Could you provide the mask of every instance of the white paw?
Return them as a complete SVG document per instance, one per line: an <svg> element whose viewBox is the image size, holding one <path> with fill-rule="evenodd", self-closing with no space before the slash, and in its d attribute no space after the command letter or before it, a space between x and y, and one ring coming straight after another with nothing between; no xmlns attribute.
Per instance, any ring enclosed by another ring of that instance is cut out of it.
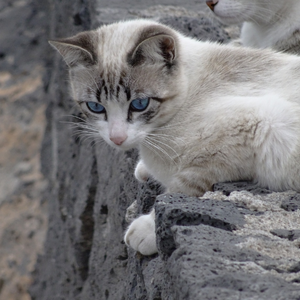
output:
<svg viewBox="0 0 300 300"><path fill-rule="evenodd" d="M145 182L150 176L149 172L147 171L146 167L143 162L144 161L140 160L137 165L135 169L135 173L134 174L137 180L141 182Z"/></svg>
<svg viewBox="0 0 300 300"><path fill-rule="evenodd" d="M156 240L155 229L155 219L154 221L155 213L153 209L150 214L146 215L142 215L142 216L134 220L126 231L124 239L126 244L135 250L139 252L144 255L151 255L157 252Z"/></svg>

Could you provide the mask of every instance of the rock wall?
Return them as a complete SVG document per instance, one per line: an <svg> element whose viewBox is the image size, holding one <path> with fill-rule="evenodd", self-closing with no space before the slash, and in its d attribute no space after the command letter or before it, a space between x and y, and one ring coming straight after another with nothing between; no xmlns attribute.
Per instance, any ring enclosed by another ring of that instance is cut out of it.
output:
<svg viewBox="0 0 300 300"><path fill-rule="evenodd" d="M0 5L0 140L0 277L0 299L8 300L26 300L31 299L27 291L32 281L31 273L34 269L38 253L42 253L44 241L47 230L47 205L45 201L41 202L42 194L47 184L40 171L40 148L46 122L44 115L46 104L44 100L44 90L42 79L45 69L41 56L48 47L45 37L47 23L45 11L46 1L26 0L19 1L1 0Z"/></svg>
<svg viewBox="0 0 300 300"><path fill-rule="evenodd" d="M32 298L38 300L80 299L84 300L101 299L119 300L124 299L192 299L300 299L300 284L299 216L300 196L293 192L275 193L244 183L215 185L215 192L206 194L202 199L190 198L183 195L164 195L158 197L155 204L159 254L146 258L124 246L123 233L132 217L149 211L160 191L159 185L154 182L139 185L132 175L137 156L136 151L118 152L101 143L85 139L84 135L76 134L76 123L80 122L80 112L75 109L68 93L65 65L50 49L46 63L51 71L44 81L49 103L46 113L47 123L42 152L43 175L51 181L46 196L49 203L49 225L44 254L39 258L34 276L35 281L30 290ZM233 28L223 28L218 22L207 17L208 11L202 13L203 5L190 3L184 7L165 6L177 3L170 1L160 1L164 6L147 7L142 1L133 7L121 1L95 1L87 0L65 1L51 0L50 37L62 37L122 18L154 17L194 37L225 42L237 31ZM126 217L126 209L135 201Z"/></svg>

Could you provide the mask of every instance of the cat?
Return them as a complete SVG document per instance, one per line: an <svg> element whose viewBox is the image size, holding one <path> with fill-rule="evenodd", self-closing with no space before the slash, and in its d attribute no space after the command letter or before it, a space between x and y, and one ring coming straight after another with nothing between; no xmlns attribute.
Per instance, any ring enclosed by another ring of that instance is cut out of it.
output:
<svg viewBox="0 0 300 300"><path fill-rule="evenodd" d="M242 26L240 39L243 46L258 48L272 48L278 51L288 52L296 54L300 54L300 0L215 0L212 1L206 1L208 5L218 18L226 24L236 24L244 22Z"/></svg>
<svg viewBox="0 0 300 300"><path fill-rule="evenodd" d="M87 117L87 127L114 148L126 150L135 147L139 149L140 159L135 170L135 177L143 182L151 176L166 188L166 193L182 193L192 196L201 196L212 189L213 183L229 181L253 180L261 186L277 191L292 189L300 192L300 57L266 50L237 47L208 42L201 42L183 35L169 27L153 21L141 19L110 24L95 30L80 33L72 37L49 42L61 54L69 68L72 96ZM125 243L146 256L156 253L154 210L150 214L141 216L132 222L125 234Z"/></svg>

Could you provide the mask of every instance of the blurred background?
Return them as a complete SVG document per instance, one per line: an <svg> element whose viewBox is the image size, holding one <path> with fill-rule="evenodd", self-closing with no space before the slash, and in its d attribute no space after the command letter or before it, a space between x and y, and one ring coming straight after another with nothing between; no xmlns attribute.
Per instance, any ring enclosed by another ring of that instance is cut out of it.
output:
<svg viewBox="0 0 300 300"><path fill-rule="evenodd" d="M47 184L40 171L40 154L41 144L45 127L45 111L46 105L42 78L45 70L44 64L41 58L45 49L46 17L44 10L29 0L0 0L0 7L0 160L0 300L26 300L31 299L26 290L31 283L31 273L34 269L37 255L42 253L47 226L47 201L42 196Z"/></svg>

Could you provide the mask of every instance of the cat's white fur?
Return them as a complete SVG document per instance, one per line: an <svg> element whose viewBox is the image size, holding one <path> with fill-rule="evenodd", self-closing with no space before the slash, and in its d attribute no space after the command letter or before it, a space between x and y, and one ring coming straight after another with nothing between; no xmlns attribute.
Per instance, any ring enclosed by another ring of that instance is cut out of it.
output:
<svg viewBox="0 0 300 300"><path fill-rule="evenodd" d="M136 168L135 175L138 180L143 181L152 176L166 187L166 192L180 192L188 195L199 196L211 189L214 183L224 181L253 180L262 186L278 191L290 189L300 191L300 57L268 51L220 45L208 42L200 42L182 35L174 30L155 22L143 20L137 20L113 24L71 39L51 43L63 56L70 68L73 96L79 103L82 109L94 122L93 128L109 144L119 149L138 147L141 159ZM125 243L146 256L156 252L154 210L148 215L139 217L129 227L125 235ZM99 101L94 94L98 85L98 74L115 92L122 73L123 79L131 88L131 94L128 100L124 91L119 89L117 98L115 93L102 88L99 97L106 110L106 117L102 114L94 115L89 112L86 105L88 101ZM140 97L149 97L164 99L161 103L151 98L147 111L159 111L148 124L141 119L142 113L132 113L131 122L127 122L130 100ZM124 139L119 145L114 139ZM85 42L78 42L82 38Z"/></svg>
<svg viewBox="0 0 300 300"><path fill-rule="evenodd" d="M283 51L287 51L296 53L300 53L300 0L212 0L214 1L207 1L216 4L212 7L215 14L226 24L236 24L244 22L241 31L241 42L243 46L246 46L258 48L266 48L271 47L277 50Z"/></svg>

